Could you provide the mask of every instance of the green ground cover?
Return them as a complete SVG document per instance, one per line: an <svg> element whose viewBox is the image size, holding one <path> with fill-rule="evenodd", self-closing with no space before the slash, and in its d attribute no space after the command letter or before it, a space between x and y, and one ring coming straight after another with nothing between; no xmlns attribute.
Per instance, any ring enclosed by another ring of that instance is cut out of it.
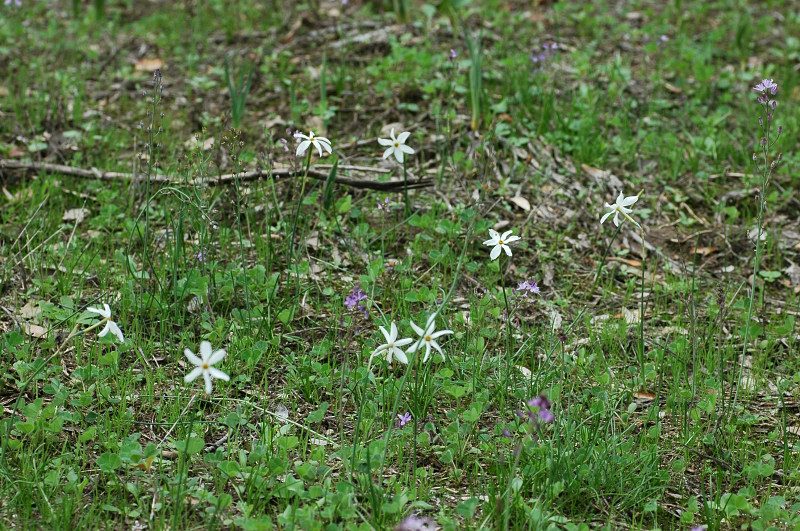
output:
<svg viewBox="0 0 800 531"><path fill-rule="evenodd" d="M0 527L12 529L549 529L800 529L800 330L800 201L796 193L800 39L800 10L796 2L715 0L601 2L472 0L311 2L11 1L0 9Z"/></svg>

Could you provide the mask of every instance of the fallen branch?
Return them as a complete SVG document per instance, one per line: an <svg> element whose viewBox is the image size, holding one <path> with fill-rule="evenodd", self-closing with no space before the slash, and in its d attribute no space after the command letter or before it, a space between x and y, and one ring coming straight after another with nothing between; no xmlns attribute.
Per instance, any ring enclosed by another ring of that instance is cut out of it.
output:
<svg viewBox="0 0 800 531"><path fill-rule="evenodd" d="M22 161L3 159L0 163L0 175L14 169L29 172L43 172L58 173L75 177L105 181L132 180L136 179L143 180L146 176L119 172L103 171L96 168L88 169L51 163ZM280 179L302 176L305 171L284 167L277 167L268 172L260 169L234 174L226 174L215 177L204 177L186 182L163 175L152 175L149 180L155 183L201 185L215 186L231 184L235 182L246 182L269 178ZM402 180L378 181L336 176L335 183L355 188L382 191L403 191L404 184ZM320 170L331 169L331 165L318 165L308 170L308 178L324 181L328 178L328 173ZM370 173L390 173L388 169L359 166L340 165L337 169ZM425 188L433 184L429 178L409 179L407 184L409 189Z"/></svg>

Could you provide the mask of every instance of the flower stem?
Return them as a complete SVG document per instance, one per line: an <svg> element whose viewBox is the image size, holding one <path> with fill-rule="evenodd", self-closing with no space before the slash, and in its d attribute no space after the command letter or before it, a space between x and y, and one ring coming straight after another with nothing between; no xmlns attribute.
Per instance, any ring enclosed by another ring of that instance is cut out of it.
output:
<svg viewBox="0 0 800 531"><path fill-rule="evenodd" d="M506 376L505 380L507 386L511 370L511 317L507 295L506 291L504 269L501 268L500 275L501 273L501 287L502 287L506 316Z"/></svg>
<svg viewBox="0 0 800 531"><path fill-rule="evenodd" d="M640 302L639 331L639 346L640 366L642 381L642 389L644 392L646 386L645 377L645 357L644 326L645 306L644 297L645 275L646 253L646 248L644 236L644 230L643 226L639 225L641 236L642 256L641 279Z"/></svg>
<svg viewBox="0 0 800 531"><path fill-rule="evenodd" d="M411 215L411 210L408 193L407 174L405 157L403 163L403 176L404 188L405 210L405 216L407 217Z"/></svg>
<svg viewBox="0 0 800 531"><path fill-rule="evenodd" d="M304 172L302 180L300 193L297 201L297 205L292 223L292 228L290 242L290 263L294 263L296 284L296 288L295 309L300 296L299 264L296 263L295 256L296 253L295 240L300 211L302 207L304 192L306 185L308 172L309 172L311 156L311 149L309 149Z"/></svg>
<svg viewBox="0 0 800 531"><path fill-rule="evenodd" d="M614 234L605 249L603 256L601 260L598 264L594 279L592 285L583 299L586 301L591 298L599 280L599 276L609 254L611 246L620 232L622 225L621 223L616 229Z"/></svg>

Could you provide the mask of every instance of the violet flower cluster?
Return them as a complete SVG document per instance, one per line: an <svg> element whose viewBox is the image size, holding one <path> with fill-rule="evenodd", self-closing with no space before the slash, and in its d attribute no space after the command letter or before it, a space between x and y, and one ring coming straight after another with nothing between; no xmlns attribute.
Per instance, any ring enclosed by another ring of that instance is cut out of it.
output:
<svg viewBox="0 0 800 531"><path fill-rule="evenodd" d="M759 124L761 128L762 135L759 144L764 152L765 161L767 152L777 141L777 137L781 135L783 128L779 126L775 138L770 138L770 134L772 130L772 124L773 114L777 108L777 103L776 99L771 99L771 96L776 96L778 89L778 84L771 79L764 79L752 89L759 93L756 101L761 106L764 113L764 117L759 117ZM773 167L782 160L782 153L779 153L776 159L771 163L771 167ZM752 157L755 162L758 158L755 152Z"/></svg>
<svg viewBox="0 0 800 531"><path fill-rule="evenodd" d="M531 279L519 283L515 291L520 297L524 299L528 299L529 297L533 300L535 300L534 296L539 295L540 293L540 289L536 281Z"/></svg>
<svg viewBox="0 0 800 531"><path fill-rule="evenodd" d="M540 51L530 56L530 60L534 65L532 72L537 72L542 70L547 62L553 58L559 48L557 43L553 42L545 42L542 46Z"/></svg>
<svg viewBox="0 0 800 531"><path fill-rule="evenodd" d="M522 420L526 420L530 428L530 432L533 440L536 441L543 424L554 422L555 418L550 408L552 404L543 394L528 401L526 410L520 410L516 411L517 416Z"/></svg>
<svg viewBox="0 0 800 531"><path fill-rule="evenodd" d="M364 313L365 318L369 316L369 312L365 304L359 304L363 301L367 300L367 294L361 289L360 285L356 285L351 292L345 298L344 305L351 311L355 309Z"/></svg>

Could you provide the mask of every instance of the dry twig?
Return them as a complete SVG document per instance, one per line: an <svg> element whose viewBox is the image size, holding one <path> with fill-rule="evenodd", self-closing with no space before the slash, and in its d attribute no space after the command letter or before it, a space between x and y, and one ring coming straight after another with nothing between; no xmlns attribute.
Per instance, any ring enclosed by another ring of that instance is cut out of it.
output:
<svg viewBox="0 0 800 531"><path fill-rule="evenodd" d="M95 168L89 169L51 163L8 160L0 160L0 175L14 169L29 172L45 172L58 173L81 178L94 179L105 181L134 180L134 174L130 173L103 171ZM187 184L194 185L201 184L212 186L232 184L236 182L246 182L269 178L280 179L301 176L305 174L303 170L284 167L279 167L268 171L258 169L235 174L225 174L215 177L205 177L184 182L165 175L154 175L149 178L151 182L167 184ZM338 184L363 189L368 189L389 192L403 190L404 184L402 180L378 181L337 176L334 181ZM338 170L378 173L390 173L387 169L359 166L339 165ZM318 165L308 170L308 177L324 181L328 178L328 173L320 170L329 170L331 165ZM408 180L408 189L416 189L431 186L432 182L428 177Z"/></svg>

